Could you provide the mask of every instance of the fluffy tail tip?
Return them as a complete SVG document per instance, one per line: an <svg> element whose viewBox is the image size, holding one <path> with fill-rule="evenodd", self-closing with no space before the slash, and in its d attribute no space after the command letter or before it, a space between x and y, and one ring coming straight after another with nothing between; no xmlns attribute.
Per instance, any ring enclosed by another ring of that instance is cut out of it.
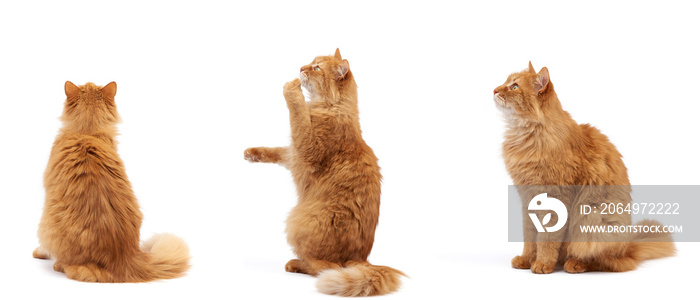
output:
<svg viewBox="0 0 700 300"><path fill-rule="evenodd" d="M319 291L326 294L350 297L373 296L391 293L399 289L401 283L400 276L406 276L401 272L390 267L369 265L357 265L346 268L326 270L319 274L316 286Z"/></svg>
<svg viewBox="0 0 700 300"><path fill-rule="evenodd" d="M636 234L632 241L633 256L638 259L641 260L653 259L667 257L675 255L676 249L670 233L666 232L641 232ZM647 226L657 228L661 228L662 224L657 221L645 219L635 224L641 226Z"/></svg>
<svg viewBox="0 0 700 300"><path fill-rule="evenodd" d="M143 252L148 253L149 257L149 263L154 266L158 277L163 279L179 277L190 268L189 262L190 256L188 247L184 240L172 234L166 233L154 235L152 238L144 242L141 247Z"/></svg>

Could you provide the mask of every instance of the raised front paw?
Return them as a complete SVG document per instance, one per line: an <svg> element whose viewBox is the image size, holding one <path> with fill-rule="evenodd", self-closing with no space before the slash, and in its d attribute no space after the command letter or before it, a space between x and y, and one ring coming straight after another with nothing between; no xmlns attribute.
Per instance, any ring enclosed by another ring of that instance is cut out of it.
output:
<svg viewBox="0 0 700 300"><path fill-rule="evenodd" d="M282 159L281 155L282 155L280 148L256 147L252 148L249 148L244 151L244 158L250 162L276 163L279 163Z"/></svg>
<svg viewBox="0 0 700 300"><path fill-rule="evenodd" d="M517 256L512 259L511 263L513 268L520 269L530 269L531 265L531 260L522 256Z"/></svg>
<svg viewBox="0 0 700 300"><path fill-rule="evenodd" d="M303 100L303 94L301 88L300 80L299 79L295 79L291 81L284 84L283 91L285 99L289 100L293 98L297 98L301 97Z"/></svg>
<svg viewBox="0 0 700 300"><path fill-rule="evenodd" d="M535 261L531 266L530 268L533 273L540 274L548 274L553 272L555 265L555 263L545 263L541 261Z"/></svg>
<svg viewBox="0 0 700 300"><path fill-rule="evenodd" d="M249 148L244 151L244 159L250 162L262 162L264 159L264 152L259 148Z"/></svg>

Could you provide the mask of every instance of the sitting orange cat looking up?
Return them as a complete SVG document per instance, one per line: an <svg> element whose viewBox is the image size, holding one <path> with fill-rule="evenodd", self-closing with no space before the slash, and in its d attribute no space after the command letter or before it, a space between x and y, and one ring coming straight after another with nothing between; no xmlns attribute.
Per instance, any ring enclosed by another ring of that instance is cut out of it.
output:
<svg viewBox="0 0 700 300"><path fill-rule="evenodd" d="M345 296L368 296L386 294L399 289L401 272L389 267L372 265L366 260L372 248L379 213L381 177L377 160L372 150L362 139L358 116L357 87L347 60L342 59L337 49L335 55L316 57L311 64L302 67L300 77L284 85L283 93L290 113L292 140L291 146L274 148L260 147L246 149L244 155L245 159L254 162L276 163L290 169L297 187L298 204L291 212L287 221L287 239L298 259L291 259L285 267L288 272L299 272L319 277L317 287L323 293ZM300 85L304 86L312 98L306 104Z"/></svg>
<svg viewBox="0 0 700 300"><path fill-rule="evenodd" d="M75 280L91 282L141 282L179 277L188 269L189 249L182 239L170 234L158 234L139 247L139 239L142 216L138 204L126 175L124 165L117 153L116 132L115 126L119 119L114 99L116 92L116 83L112 82L102 88L91 83L78 87L68 81L65 85L66 100L62 117L63 125L53 145L44 179L46 194L44 209L38 231L40 246L33 253L33 257L42 259L55 258L54 270L65 273L67 277Z"/></svg>
<svg viewBox="0 0 700 300"><path fill-rule="evenodd" d="M551 273L557 263L563 264L564 270L571 273L590 271L609 271L616 272L632 270L643 260L671 256L676 251L669 233L643 233L624 235L612 238L608 235L585 235L578 231L580 225L631 225L630 214L598 214L584 215L573 213L573 207L603 203L629 204L631 200L627 171L620 154L606 136L597 129L587 124L578 124L562 108L550 78L547 67L537 73L530 63L528 70L509 75L506 82L494 89L494 101L503 114L507 127L503 149L505 165L523 201L524 233L525 240L523 254L512 259L512 267L522 269L530 269L535 273ZM543 190L569 207L568 226L556 234L538 233L527 214L527 202ZM637 225L659 225L654 221L644 220Z"/></svg>

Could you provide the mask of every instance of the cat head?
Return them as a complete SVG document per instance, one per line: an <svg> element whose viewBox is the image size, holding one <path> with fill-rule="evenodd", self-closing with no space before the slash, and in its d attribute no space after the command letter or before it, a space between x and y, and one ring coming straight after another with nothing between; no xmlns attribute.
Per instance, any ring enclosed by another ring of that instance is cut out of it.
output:
<svg viewBox="0 0 700 300"><path fill-rule="evenodd" d="M511 74L503 84L494 89L494 100L497 106L504 114L506 118L511 119L534 122L538 123L542 121L546 110L551 107L556 106L560 107L550 80L548 69L544 67L537 73L530 62L528 69L521 72Z"/></svg>
<svg viewBox="0 0 700 300"><path fill-rule="evenodd" d="M96 131L103 130L118 123L119 119L114 99L116 92L116 83L112 82L102 87L89 82L81 86L77 86L68 80L64 85L66 97L62 119L67 129L89 134Z"/></svg>
<svg viewBox="0 0 700 300"><path fill-rule="evenodd" d="M327 101L331 103L338 103L347 93L356 93L356 88L352 74L349 68L349 64L347 60L342 58L338 48L333 56L321 56L317 57L309 64L300 68L300 80L301 84L310 94L312 101L316 100Z"/></svg>

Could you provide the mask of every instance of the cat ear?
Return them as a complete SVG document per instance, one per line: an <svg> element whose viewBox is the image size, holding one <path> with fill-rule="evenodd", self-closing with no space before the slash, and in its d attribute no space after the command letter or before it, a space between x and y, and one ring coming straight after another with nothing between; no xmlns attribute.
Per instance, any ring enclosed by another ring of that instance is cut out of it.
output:
<svg viewBox="0 0 700 300"><path fill-rule="evenodd" d="M349 62L345 59L341 61L336 70L335 77L337 81L340 80L344 79L347 74L349 70Z"/></svg>
<svg viewBox="0 0 700 300"><path fill-rule="evenodd" d="M70 81L66 81L64 87L65 93L68 99L69 98L73 98L77 96L80 92L80 89Z"/></svg>
<svg viewBox="0 0 700 300"><path fill-rule="evenodd" d="M547 86L549 82L549 75L547 67L543 67L537 75L535 85L535 90L539 93L537 94L544 92L544 91Z"/></svg>
<svg viewBox="0 0 700 300"><path fill-rule="evenodd" d="M536 74L536 72L534 68L531 63L531 61L529 61L529 73Z"/></svg>
<svg viewBox="0 0 700 300"><path fill-rule="evenodd" d="M101 90L102 93L105 97L113 99L116 94L116 91L117 87L116 82L113 81L108 84L104 86Z"/></svg>
<svg viewBox="0 0 700 300"><path fill-rule="evenodd" d="M342 59L341 55L339 51L339 47L338 49L337 47L334 55L334 57L338 59Z"/></svg>

